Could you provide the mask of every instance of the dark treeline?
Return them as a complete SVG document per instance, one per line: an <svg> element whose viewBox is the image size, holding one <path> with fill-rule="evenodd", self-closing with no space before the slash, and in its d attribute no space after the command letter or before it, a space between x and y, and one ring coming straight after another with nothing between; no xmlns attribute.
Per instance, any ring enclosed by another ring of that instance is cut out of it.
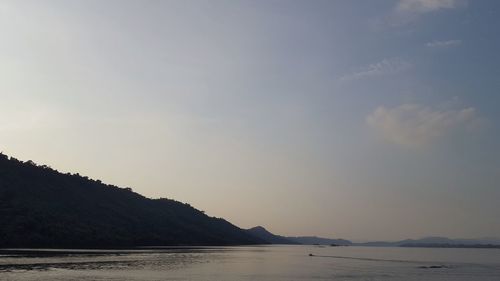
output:
<svg viewBox="0 0 500 281"><path fill-rule="evenodd" d="M40 166L30 161L24 162L0 153L0 247L109 248L144 246L193 245L228 245L265 243L261 239L254 237L223 219L210 217L187 204L168 199L150 199L134 192L129 188L121 188L75 174L63 174L47 166Z"/></svg>

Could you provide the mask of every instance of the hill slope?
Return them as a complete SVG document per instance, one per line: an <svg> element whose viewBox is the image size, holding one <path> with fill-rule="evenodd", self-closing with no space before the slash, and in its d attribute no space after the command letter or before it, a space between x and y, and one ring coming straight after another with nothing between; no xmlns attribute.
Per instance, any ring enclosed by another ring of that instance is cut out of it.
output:
<svg viewBox="0 0 500 281"><path fill-rule="evenodd" d="M270 232L261 226L258 226L253 228L245 230L249 233L269 243L274 244L295 244L312 245L316 244L323 245L333 245L346 246L353 245L351 241L343 239L334 239L311 236L289 237L277 235Z"/></svg>
<svg viewBox="0 0 500 281"><path fill-rule="evenodd" d="M210 217L189 205L167 199L149 199L131 191L131 188L120 188L83 177L77 174L63 174L46 166L39 166L30 161L24 162L0 154L0 247L24 247L97 248L173 245L215 245L258 244L266 242L249 234L221 218Z"/></svg>
<svg viewBox="0 0 500 281"><path fill-rule="evenodd" d="M265 241L272 244L301 244L296 242L295 242L288 239L282 236L276 235L268 231L263 227L262 226L258 226L246 230L248 233Z"/></svg>

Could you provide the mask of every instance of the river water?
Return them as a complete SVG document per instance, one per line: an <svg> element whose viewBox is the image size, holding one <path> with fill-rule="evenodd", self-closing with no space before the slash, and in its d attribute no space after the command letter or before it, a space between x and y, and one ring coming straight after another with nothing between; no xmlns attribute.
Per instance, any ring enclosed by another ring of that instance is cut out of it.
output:
<svg viewBox="0 0 500 281"><path fill-rule="evenodd" d="M500 249L462 249L367 247L274 246L254 246L250 247L217 247L146 249L113 251L105 250L30 250L16 251L0 250L0 280L54 280L207 280L211 281L258 280L364 280L376 281L389 280L447 280L451 281L470 280L500 281Z"/></svg>

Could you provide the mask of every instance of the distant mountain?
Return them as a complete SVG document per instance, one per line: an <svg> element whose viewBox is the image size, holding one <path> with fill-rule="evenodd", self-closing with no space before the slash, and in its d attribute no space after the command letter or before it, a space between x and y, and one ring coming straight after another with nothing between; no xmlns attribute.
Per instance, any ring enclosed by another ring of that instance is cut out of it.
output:
<svg viewBox="0 0 500 281"><path fill-rule="evenodd" d="M355 243L355 245L360 246L388 247L430 247L428 246L437 247L439 246L444 247L451 247L458 246L462 247L494 245L500 245L500 240L495 238L473 239L452 239L445 237L427 237L419 239L407 239L399 241L390 242L382 241L369 242L359 243Z"/></svg>
<svg viewBox="0 0 500 281"><path fill-rule="evenodd" d="M414 247L435 248L495 248L500 249L500 245L486 244L460 244L452 243L454 244L440 243L409 243L407 244L402 244L398 247Z"/></svg>
<svg viewBox="0 0 500 281"><path fill-rule="evenodd" d="M96 248L179 245L217 245L262 244L267 243L221 218L210 217L187 204L168 199L149 199L134 192L129 188L121 188L75 174L63 174L49 167L37 165L31 161L23 162L0 153L0 248L15 247Z"/></svg>
<svg viewBox="0 0 500 281"><path fill-rule="evenodd" d="M453 239L456 243L467 244L483 244L500 245L500 239L496 238L480 238L476 239Z"/></svg>
<svg viewBox="0 0 500 281"><path fill-rule="evenodd" d="M258 226L253 228L245 230L249 233L271 244L293 244L316 245L314 244L323 245L334 245L345 246L353 244L351 241L342 239L334 239L311 236L291 237L287 237L273 234L261 226Z"/></svg>
<svg viewBox="0 0 500 281"><path fill-rule="evenodd" d="M416 244L422 243L423 244L452 244L456 242L452 239L445 237L423 237L425 238L415 239L417 240L409 239L398 242L401 244L415 243Z"/></svg>
<svg viewBox="0 0 500 281"><path fill-rule="evenodd" d="M473 240L480 241L483 243L490 244L500 245L500 238L490 237L484 237L486 238L481 238L475 239ZM467 240L469 239L464 239Z"/></svg>
<svg viewBox="0 0 500 281"><path fill-rule="evenodd" d="M247 230L246 231L252 235L261 239L271 244L300 244L300 243L290 240L285 237L273 234L261 226L256 226L258 227L254 227Z"/></svg>
<svg viewBox="0 0 500 281"><path fill-rule="evenodd" d="M355 246L359 246L376 247L395 247L399 246L399 241L395 242L381 241L371 241L369 242L356 242L352 244Z"/></svg>
<svg viewBox="0 0 500 281"><path fill-rule="evenodd" d="M295 242L302 244L309 245L313 245L317 244L322 245L332 245L347 246L352 245L352 242L348 240L342 239L335 239L325 238L313 236L302 236L298 237L285 237L288 239Z"/></svg>

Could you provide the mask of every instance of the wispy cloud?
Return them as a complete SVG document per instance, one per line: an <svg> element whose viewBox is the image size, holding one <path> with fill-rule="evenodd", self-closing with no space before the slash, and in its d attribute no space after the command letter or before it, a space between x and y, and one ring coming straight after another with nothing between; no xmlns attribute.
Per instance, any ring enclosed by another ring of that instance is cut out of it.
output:
<svg viewBox="0 0 500 281"><path fill-rule="evenodd" d="M420 14L425 13L432 12L443 9L452 9L463 6L466 3L465 0L400 0L396 6L396 11L403 13L411 13Z"/></svg>
<svg viewBox="0 0 500 281"><path fill-rule="evenodd" d="M459 109L449 109L437 108L420 104L404 104L391 108L381 106L375 109L366 119L367 124L377 131L388 142L410 147L419 147L428 144L449 134L462 129L470 130L476 128L482 123L480 118L477 115L476 109L472 107L467 107Z"/></svg>
<svg viewBox="0 0 500 281"><path fill-rule="evenodd" d="M381 76L400 73L412 67L412 64L406 61L399 58L391 58L387 59L383 59L382 61L358 68L351 73L345 75L340 78L341 81L349 81L361 79L369 77L377 76Z"/></svg>
<svg viewBox="0 0 500 281"><path fill-rule="evenodd" d="M467 0L399 0L394 7L391 14L386 18L387 22L388 23L393 26L399 26L407 24L413 22L418 19L422 16L429 13L433 13L437 12L441 10L448 10L461 8L467 6Z"/></svg>
<svg viewBox="0 0 500 281"><path fill-rule="evenodd" d="M462 41L460 40L454 40L440 41L436 40L431 42L426 43L426 46L430 48L444 48L453 47L461 45Z"/></svg>

